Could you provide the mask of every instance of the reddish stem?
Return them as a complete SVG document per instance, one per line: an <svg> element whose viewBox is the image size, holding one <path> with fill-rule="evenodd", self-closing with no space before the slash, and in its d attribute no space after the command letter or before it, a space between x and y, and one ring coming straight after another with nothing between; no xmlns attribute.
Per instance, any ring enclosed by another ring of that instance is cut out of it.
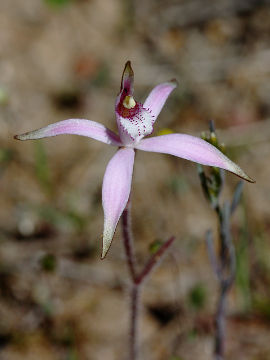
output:
<svg viewBox="0 0 270 360"><path fill-rule="evenodd" d="M131 218L130 213L131 201L129 200L124 211L123 210L122 219L122 223L123 235L125 251L129 270L132 281L134 282L136 278L136 259L134 251L134 246L133 239L131 231Z"/></svg>
<svg viewBox="0 0 270 360"><path fill-rule="evenodd" d="M137 276L135 280L136 284L140 285L146 278L162 260L162 259L166 252L172 244L174 242L175 238L176 237L172 236L164 243L162 245L158 250L157 252L152 255L145 265L143 269L139 275Z"/></svg>
<svg viewBox="0 0 270 360"><path fill-rule="evenodd" d="M175 239L174 237L169 238L158 250L155 254L152 255L143 268L143 269L137 276L136 267L136 257L135 257L133 241L131 230L130 211L130 207L131 205L129 200L125 209L122 215L123 236L125 253L128 267L132 284L131 293L131 307L130 330L130 345L129 360L138 360L138 323L139 319L140 297L140 291L141 287L144 283L144 281L161 261L164 255Z"/></svg>

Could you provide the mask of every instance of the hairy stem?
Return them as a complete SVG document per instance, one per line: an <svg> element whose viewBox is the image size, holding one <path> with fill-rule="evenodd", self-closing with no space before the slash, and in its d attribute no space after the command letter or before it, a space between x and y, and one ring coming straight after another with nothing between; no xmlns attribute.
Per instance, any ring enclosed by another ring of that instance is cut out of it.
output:
<svg viewBox="0 0 270 360"><path fill-rule="evenodd" d="M138 357L138 328L139 316L140 294L140 286L134 283L133 283L131 291L131 311L130 332L130 360L136 360Z"/></svg>
<svg viewBox="0 0 270 360"><path fill-rule="evenodd" d="M163 258L166 252L172 244L174 242L175 238L176 237L172 236L164 243L161 246L150 258L146 263L143 269L139 275L135 279L137 284L141 284L150 274L154 269L155 267L159 265Z"/></svg>
<svg viewBox="0 0 270 360"><path fill-rule="evenodd" d="M124 211L123 210L122 219L123 239L127 265L129 270L130 278L132 283L130 296L131 298L130 320L130 324L129 355L129 360L137 360L138 356L138 328L139 306L139 289L136 283L136 256L135 258L133 239L131 229L131 217L130 215L131 201L129 200Z"/></svg>
<svg viewBox="0 0 270 360"><path fill-rule="evenodd" d="M131 201L129 200L124 211L123 210L122 218L122 222L123 236L125 252L129 271L130 272L130 276L133 282L135 281L136 277L136 259L134 251L134 247L133 238L131 230L131 217L130 215Z"/></svg>
<svg viewBox="0 0 270 360"><path fill-rule="evenodd" d="M140 295L141 289L144 284L145 280L149 276L156 266L158 266L162 260L166 252L170 247L176 238L174 237L169 238L150 258L146 263L141 272L137 274L136 267L136 258L134 250L133 239L131 229L130 208L131 204L130 199L122 215L123 240L127 264L129 271L131 283L131 289L130 296L131 300L130 319L130 329L129 352L129 360L138 360L138 328L140 304Z"/></svg>

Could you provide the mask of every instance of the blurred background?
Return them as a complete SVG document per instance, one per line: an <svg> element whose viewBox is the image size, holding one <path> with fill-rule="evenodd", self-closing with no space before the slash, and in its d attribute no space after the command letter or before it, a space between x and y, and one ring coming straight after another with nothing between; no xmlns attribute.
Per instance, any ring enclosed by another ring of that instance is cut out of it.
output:
<svg viewBox="0 0 270 360"><path fill-rule="evenodd" d="M269 239L270 225L269 148L270 130L270 3L266 0L146 0L0 0L0 320L0 358L4 360L30 359L75 360L124 359L127 352L128 308L128 274L124 259L119 226L108 256L104 261L100 260L103 219L101 200L101 184L106 165L116 150L94 140L76 136L65 136L33 142L16 142L12 136L67 118L80 117L97 121L116 131L114 104L125 62L131 59L135 75L135 99L143 101L153 86L173 78L179 80L179 86L169 98L155 125L155 135L165 128L198 136L207 129L209 120L214 118L220 140L226 144L229 156L256 180L256 184L245 184L243 200L234 216L232 228L237 257L237 280L229 296L226 351L228 359L270 360L269 332L270 328L270 248ZM165 155L137 152L132 197L133 227L139 261L142 265L149 255L151 244L176 234L177 240L160 268L156 270L143 292L141 327L141 359L172 360L211 359L213 344L213 319L218 291L218 285L209 263L204 239L206 230L217 227L217 219L202 194L195 164ZM238 179L228 173L224 197L230 198Z"/></svg>

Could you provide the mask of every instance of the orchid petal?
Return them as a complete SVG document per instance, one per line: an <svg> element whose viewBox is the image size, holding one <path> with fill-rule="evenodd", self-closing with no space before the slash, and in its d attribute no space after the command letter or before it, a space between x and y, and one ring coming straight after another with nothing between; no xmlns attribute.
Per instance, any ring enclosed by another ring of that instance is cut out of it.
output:
<svg viewBox="0 0 270 360"><path fill-rule="evenodd" d="M30 140L39 139L47 137L51 137L64 134L72 134L84 136L89 137L102 142L112 145L117 146L121 146L121 141L119 137L115 133L104 126L96 122L90 120L80 119L69 119L54 123L42 128L20 135L16 135L15 138L19 140Z"/></svg>
<svg viewBox="0 0 270 360"><path fill-rule="evenodd" d="M173 155L205 165L218 167L229 171L250 182L255 182L247 175L246 175L242 169L228 158L220 151L215 147L207 142L197 137L181 134L170 134L168 135L159 136L141 140L141 141L136 147L137 149L154 152L164 153Z"/></svg>
<svg viewBox="0 0 270 360"><path fill-rule="evenodd" d="M107 165L103 181L102 194L102 200L104 212L104 225L103 240L102 259L106 256L112 241L117 224L121 215L124 210L129 198L131 187L134 159L135 151L130 148L120 148Z"/></svg>
<svg viewBox="0 0 270 360"><path fill-rule="evenodd" d="M143 106L150 111L153 116L153 122L155 121L162 109L167 99L170 94L177 86L177 82L176 80L172 80L172 81L161 84L156 86L150 93L145 101Z"/></svg>

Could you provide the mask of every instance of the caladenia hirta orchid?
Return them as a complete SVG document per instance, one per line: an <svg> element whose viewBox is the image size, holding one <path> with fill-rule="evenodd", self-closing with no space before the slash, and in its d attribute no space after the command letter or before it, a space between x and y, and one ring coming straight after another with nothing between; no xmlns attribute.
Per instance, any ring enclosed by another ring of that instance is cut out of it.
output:
<svg viewBox="0 0 270 360"><path fill-rule="evenodd" d="M231 172L250 182L254 182L245 172L215 147L207 142L197 137L183 134L171 134L145 138L153 132L153 126L169 95L176 87L178 83L174 80L163 83L153 88L144 103L137 102L133 96L134 74L129 60L125 66L122 77L120 92L115 102L115 112L119 136L101 124L90 120L80 119L72 119L64 120L24 134L15 136L18 140L30 140L66 134L74 134L89 137L119 148L108 164L104 175L102 191L102 200L104 212L104 224L102 258L106 256L112 241L118 221L126 206L130 195L134 161L135 150L139 150L169 154L205 165L222 168Z"/></svg>

